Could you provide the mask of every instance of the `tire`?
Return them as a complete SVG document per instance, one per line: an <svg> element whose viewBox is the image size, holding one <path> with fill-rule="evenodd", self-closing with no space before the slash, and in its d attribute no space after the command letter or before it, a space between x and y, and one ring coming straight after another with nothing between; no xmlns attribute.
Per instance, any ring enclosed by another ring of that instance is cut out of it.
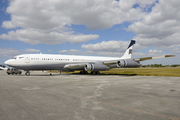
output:
<svg viewBox="0 0 180 120"><path fill-rule="evenodd" d="M101 73L98 71L96 71L96 74L99 75Z"/></svg>
<svg viewBox="0 0 180 120"><path fill-rule="evenodd" d="M87 74L89 72L85 71L80 71L80 74Z"/></svg>
<svg viewBox="0 0 180 120"><path fill-rule="evenodd" d="M26 72L25 75L28 76L30 75L30 72Z"/></svg>
<svg viewBox="0 0 180 120"><path fill-rule="evenodd" d="M94 75L97 73L95 71L91 71L91 74Z"/></svg>

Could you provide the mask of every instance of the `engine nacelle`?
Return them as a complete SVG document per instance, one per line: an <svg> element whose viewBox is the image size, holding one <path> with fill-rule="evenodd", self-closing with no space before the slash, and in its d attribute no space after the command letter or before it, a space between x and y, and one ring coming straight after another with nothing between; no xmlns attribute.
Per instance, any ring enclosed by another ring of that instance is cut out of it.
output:
<svg viewBox="0 0 180 120"><path fill-rule="evenodd" d="M101 64L94 64L90 63L86 65L85 65L84 69L87 71L105 71L109 70L109 67L105 65Z"/></svg>
<svg viewBox="0 0 180 120"><path fill-rule="evenodd" d="M116 65L119 67L126 67L127 64L125 60L121 60L116 62L118 63Z"/></svg>
<svg viewBox="0 0 180 120"><path fill-rule="evenodd" d="M115 64L119 67L139 67L141 65L139 63L131 59L126 59L128 60L123 60L117 61L117 64Z"/></svg>

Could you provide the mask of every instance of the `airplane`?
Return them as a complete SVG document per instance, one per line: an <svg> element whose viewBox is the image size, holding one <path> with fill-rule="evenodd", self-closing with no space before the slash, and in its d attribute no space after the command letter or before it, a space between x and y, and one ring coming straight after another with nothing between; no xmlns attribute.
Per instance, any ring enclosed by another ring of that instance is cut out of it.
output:
<svg viewBox="0 0 180 120"><path fill-rule="evenodd" d="M24 75L29 76L30 74L29 70L40 70L45 71L50 70L58 70L59 72L64 71L72 71L70 72L76 71L80 71L81 74L88 74L88 71L90 71L92 75L101 73L98 71L108 71L109 69L116 68L118 68L139 67L140 65L140 61L159 58L174 57L174 55L165 55L154 57L133 58L132 57L132 53L133 47L136 42L135 40L131 40L131 41L127 49L122 57L106 57L86 56L66 55L45 54L26 54L18 55L9 60L5 61L5 64L12 67L26 71Z"/></svg>
<svg viewBox="0 0 180 120"><path fill-rule="evenodd" d="M0 65L0 70L5 70L5 72L8 68L4 65Z"/></svg>

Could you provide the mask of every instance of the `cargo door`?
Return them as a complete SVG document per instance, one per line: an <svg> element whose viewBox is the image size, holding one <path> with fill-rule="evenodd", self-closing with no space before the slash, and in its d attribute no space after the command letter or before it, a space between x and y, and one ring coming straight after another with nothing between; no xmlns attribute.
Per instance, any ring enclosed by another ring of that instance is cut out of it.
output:
<svg viewBox="0 0 180 120"><path fill-rule="evenodd" d="M29 63L30 61L30 57L31 56L27 55L25 57L25 63Z"/></svg>

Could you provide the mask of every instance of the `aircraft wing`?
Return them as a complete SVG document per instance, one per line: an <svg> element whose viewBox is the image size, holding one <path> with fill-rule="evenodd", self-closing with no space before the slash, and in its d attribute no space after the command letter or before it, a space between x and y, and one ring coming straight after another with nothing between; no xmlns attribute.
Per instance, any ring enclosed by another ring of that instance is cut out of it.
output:
<svg viewBox="0 0 180 120"><path fill-rule="evenodd" d="M149 57L137 58L131 59L134 60L136 62L138 62L152 59L157 59L169 57L175 57L175 55L160 55L162 56ZM119 63L123 64L122 63L126 64L124 60L122 59L120 60L116 60L108 61L104 61L103 64L107 65L111 65L116 64L119 62L117 61L122 61ZM129 63L128 62L128 64L129 64Z"/></svg>
<svg viewBox="0 0 180 120"><path fill-rule="evenodd" d="M9 68L6 68L0 67L0 70L7 70Z"/></svg>
<svg viewBox="0 0 180 120"><path fill-rule="evenodd" d="M64 68L69 69L79 69L84 68L86 64L66 64L64 67Z"/></svg>
<svg viewBox="0 0 180 120"><path fill-rule="evenodd" d="M160 55L162 56L149 57L138 58L134 58L133 60L138 62L141 61L153 59L156 59L170 57L175 57L175 55Z"/></svg>
<svg viewBox="0 0 180 120"><path fill-rule="evenodd" d="M118 61L119 60L113 60L111 61L104 61L103 64L108 65L116 64Z"/></svg>
<svg viewBox="0 0 180 120"><path fill-rule="evenodd" d="M99 65L99 61L96 65L96 67L100 65L102 65L101 63L103 63L105 65L109 66L115 64L116 64L120 67L135 67L139 66L139 62L142 61L153 59L156 59L170 57L175 57L175 55L160 55L162 56L148 57L139 58L129 59L122 59L112 60L104 61L103 60ZM63 67L66 69L84 69L87 65L88 64L94 64L92 63L77 63L75 64L67 64ZM105 66L100 66L103 67Z"/></svg>

